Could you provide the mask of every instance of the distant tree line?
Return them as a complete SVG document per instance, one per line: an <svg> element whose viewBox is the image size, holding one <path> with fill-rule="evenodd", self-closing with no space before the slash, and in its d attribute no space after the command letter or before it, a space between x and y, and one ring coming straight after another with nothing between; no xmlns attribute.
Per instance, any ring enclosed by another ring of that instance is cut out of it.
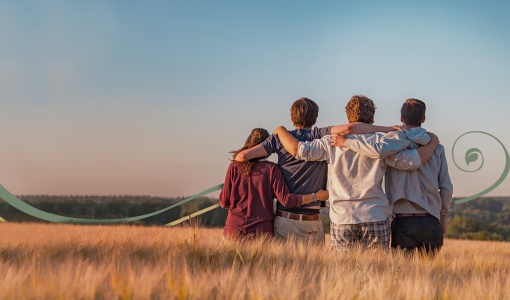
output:
<svg viewBox="0 0 510 300"><path fill-rule="evenodd" d="M460 239L481 240L510 241L510 197L486 197L453 206L451 216L448 220L446 237Z"/></svg>
<svg viewBox="0 0 510 300"><path fill-rule="evenodd" d="M146 214L161 210L185 198L165 198L146 196L60 196L36 195L34 196L19 196L23 201L35 207L47 212L64 216L81 218L100 219L124 218ZM487 197L453 206L451 215L447 224L447 238L481 240L510 241L510 197ZM170 222L217 203L217 199L202 197L183 205L146 219L129 224L147 226L162 225ZM227 209L217 208L196 218L191 221L207 227L221 227L225 224ZM34 217L24 214L0 199L0 216L11 222L45 222ZM329 217L323 216L326 233L329 229Z"/></svg>
<svg viewBox="0 0 510 300"><path fill-rule="evenodd" d="M109 219L124 218L147 214L166 208L177 202L181 201L185 198L165 198L146 196L63 196L36 195L32 196L20 196L19 198L25 202L39 209L50 213L68 217L95 219ZM148 226L165 224L217 203L217 199L202 197L180 206L176 207L152 217L130 223L136 225L144 225ZM0 217L10 222L47 222L26 214L18 210L2 200L0 200ZM227 210L218 208L201 215L197 221L203 226L212 227L216 227L223 226L226 220Z"/></svg>

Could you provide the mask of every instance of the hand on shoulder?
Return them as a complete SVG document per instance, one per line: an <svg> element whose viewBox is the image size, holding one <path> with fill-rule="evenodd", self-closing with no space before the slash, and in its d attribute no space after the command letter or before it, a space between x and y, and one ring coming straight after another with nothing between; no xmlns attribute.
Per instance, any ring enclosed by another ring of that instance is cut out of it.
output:
<svg viewBox="0 0 510 300"><path fill-rule="evenodd" d="M333 146L338 147L342 147L344 146L347 139L347 135L342 134L338 134L332 136L330 144Z"/></svg>

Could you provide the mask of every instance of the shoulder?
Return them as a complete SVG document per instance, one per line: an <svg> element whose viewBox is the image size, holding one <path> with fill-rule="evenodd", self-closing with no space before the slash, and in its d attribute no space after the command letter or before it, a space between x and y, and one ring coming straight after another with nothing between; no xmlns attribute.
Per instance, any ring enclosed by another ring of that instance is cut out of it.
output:
<svg viewBox="0 0 510 300"><path fill-rule="evenodd" d="M352 139L362 140L363 141L376 142L383 138L385 135L385 134L380 132L376 132L374 133L357 134L353 134L349 135L349 138Z"/></svg>
<svg viewBox="0 0 510 300"><path fill-rule="evenodd" d="M278 168L278 166L277 164L270 161L263 160L259 160L257 163L257 166L262 169L271 169Z"/></svg>
<svg viewBox="0 0 510 300"><path fill-rule="evenodd" d="M268 153L272 153L276 151L279 141L279 139L273 134L272 134L267 138L260 144Z"/></svg>
<svg viewBox="0 0 510 300"><path fill-rule="evenodd" d="M270 161L264 160L259 160L258 162L261 166L270 167L279 166L275 163Z"/></svg>
<svg viewBox="0 0 510 300"><path fill-rule="evenodd" d="M317 127L313 127L311 130L311 137L314 139L320 138L331 134L331 126L327 127L320 127L322 128Z"/></svg>
<svg viewBox="0 0 510 300"><path fill-rule="evenodd" d="M279 165L270 161L262 160L257 162L257 169L261 172L269 173L272 174L276 172L281 172Z"/></svg>
<svg viewBox="0 0 510 300"><path fill-rule="evenodd" d="M387 133L384 134L384 138L399 139L407 139L407 138L406 134L402 131L401 130L397 130L395 131L391 131Z"/></svg>
<svg viewBox="0 0 510 300"><path fill-rule="evenodd" d="M311 145L322 144L322 143L330 145L329 144L330 142L333 137L333 135L326 135L320 138L310 140L300 141L299 140L299 144L307 145Z"/></svg>
<svg viewBox="0 0 510 300"><path fill-rule="evenodd" d="M261 144L265 144L274 142L278 140L277 138L278 137L273 134L272 134L264 140Z"/></svg>

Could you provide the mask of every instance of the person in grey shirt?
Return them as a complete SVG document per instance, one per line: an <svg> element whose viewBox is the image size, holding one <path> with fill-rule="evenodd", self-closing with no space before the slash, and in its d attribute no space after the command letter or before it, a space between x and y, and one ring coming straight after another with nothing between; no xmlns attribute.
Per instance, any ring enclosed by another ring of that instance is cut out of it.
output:
<svg viewBox="0 0 510 300"><path fill-rule="evenodd" d="M331 144L334 136L330 135L312 141L300 142L296 139L283 127L279 127L275 131L286 150L298 159L309 161L326 161L328 165L328 188L330 195L331 240L332 247L338 249L348 249L354 246L358 246L363 248L378 247L389 248L391 208L382 187L383 178L388 165L404 170L410 170L417 169L432 153L438 142L435 136L429 145L412 150L412 142L405 140L398 140L391 138L391 133L373 133L352 135L375 145L380 158L372 158L345 148L337 147ZM362 122L370 124L374 123L375 106L372 100L364 96L358 95L352 97L346 106L346 110L349 122Z"/></svg>
<svg viewBox="0 0 510 300"><path fill-rule="evenodd" d="M444 147L438 144L432 155L419 169L407 171L400 170L396 168L387 168L385 182L386 192L389 201L393 206L393 211L395 218L392 224L391 233L391 246L413 252L415 249L423 253L437 253L443 244L443 236L446 231L446 221L451 209L453 189L449 174ZM425 120L426 104L418 99L410 98L405 101L401 109L402 130L392 133L396 139L411 141L413 149L430 141L426 131L421 125ZM374 144L369 143L361 139L353 139L345 140L342 136L334 139L335 146L343 146L349 149L368 156L376 158L379 156Z"/></svg>

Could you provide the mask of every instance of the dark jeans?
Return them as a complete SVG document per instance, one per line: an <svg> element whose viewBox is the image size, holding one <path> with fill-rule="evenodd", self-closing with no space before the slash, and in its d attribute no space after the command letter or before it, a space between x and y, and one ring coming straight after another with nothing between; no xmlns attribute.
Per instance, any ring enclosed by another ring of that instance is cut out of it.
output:
<svg viewBox="0 0 510 300"><path fill-rule="evenodd" d="M439 220L430 215L428 216L421 216L399 217L393 220L391 228L391 246L394 248L399 248L408 251L413 251L416 249L421 252L432 253L437 253L443 244L443 232Z"/></svg>

